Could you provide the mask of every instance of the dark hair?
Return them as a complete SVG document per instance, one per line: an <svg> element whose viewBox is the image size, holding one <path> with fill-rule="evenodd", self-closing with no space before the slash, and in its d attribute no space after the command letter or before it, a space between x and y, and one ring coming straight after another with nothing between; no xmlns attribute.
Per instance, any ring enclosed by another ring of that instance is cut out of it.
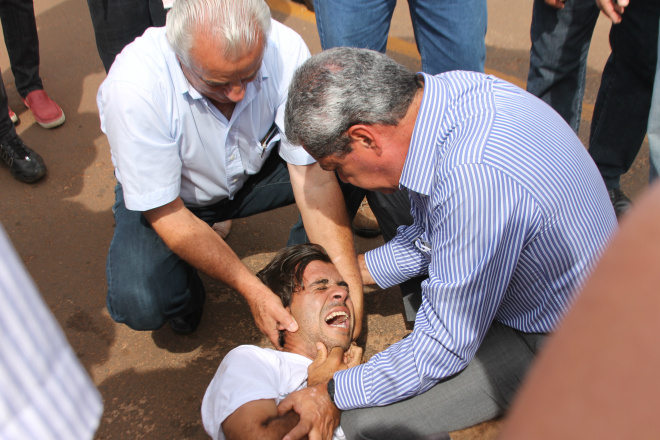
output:
<svg viewBox="0 0 660 440"><path fill-rule="evenodd" d="M298 291L304 289L303 280L303 275L307 265L313 261L332 262L326 251L322 246L316 244L306 243L287 247L279 251L269 263L255 275L278 296L279 296L284 307L288 307L291 303L293 294ZM285 335L284 331L280 331L279 342L283 347Z"/></svg>

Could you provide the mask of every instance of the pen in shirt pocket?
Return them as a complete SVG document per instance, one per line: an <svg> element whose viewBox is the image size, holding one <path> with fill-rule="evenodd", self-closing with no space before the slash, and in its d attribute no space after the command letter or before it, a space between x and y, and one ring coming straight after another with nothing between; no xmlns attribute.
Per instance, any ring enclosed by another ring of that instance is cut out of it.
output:
<svg viewBox="0 0 660 440"><path fill-rule="evenodd" d="M263 139L262 138L261 145L262 150L261 155L262 158L267 148L269 143L275 136L278 132L278 128L276 124L274 122L272 125Z"/></svg>

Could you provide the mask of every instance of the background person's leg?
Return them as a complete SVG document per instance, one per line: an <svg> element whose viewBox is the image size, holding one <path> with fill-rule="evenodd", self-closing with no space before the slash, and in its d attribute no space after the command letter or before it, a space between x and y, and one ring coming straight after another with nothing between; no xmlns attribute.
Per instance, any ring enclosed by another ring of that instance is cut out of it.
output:
<svg viewBox="0 0 660 440"><path fill-rule="evenodd" d="M648 122L657 58L658 24L660 13L660 1L654 0L643 2L631 2L626 9L621 23L612 26L610 33L610 43L612 51L604 69L598 94L594 109L589 146L589 152L600 171L608 190L619 187L620 177L628 171L638 152L645 137Z"/></svg>
<svg viewBox="0 0 660 440"><path fill-rule="evenodd" d="M498 323L493 323L475 357L464 371L438 384L427 392L409 399L387 406L353 410L342 413L341 425L348 439L376 439L385 438L389 440L417 438L443 431L454 431L483 422L502 415L512 401L514 395L522 381L528 368L546 335L523 333Z"/></svg>
<svg viewBox="0 0 660 440"><path fill-rule="evenodd" d="M535 0L530 31L532 43L527 84L527 90L547 103L564 118L574 131L578 134L581 118L583 97L586 80L587 58L593 32L600 12L594 1L574 0L566 0L563 9L558 10L546 4L544 0Z"/></svg>
<svg viewBox="0 0 660 440"><path fill-rule="evenodd" d="M413 25L415 38L422 61L422 71L431 74L436 74L452 70L467 70L483 72L486 54L485 39L487 24L487 0L409 0L410 13Z"/></svg>
<svg viewBox="0 0 660 440"><path fill-rule="evenodd" d="M652 101L648 124L648 135L650 155L650 166L649 181L652 182L660 175L660 37L659 35L658 46L658 60L654 82Z"/></svg>
<svg viewBox="0 0 660 440"><path fill-rule="evenodd" d="M116 56L122 51L125 46L144 33L147 28L154 26L165 26L166 12L160 0L87 0L88 5L96 39L97 49L106 71L108 72Z"/></svg>
<svg viewBox="0 0 660 440"><path fill-rule="evenodd" d="M385 53L390 24L397 0L314 0L314 6L318 31L323 50L335 47L349 47L366 48Z"/></svg>
<svg viewBox="0 0 660 440"><path fill-rule="evenodd" d="M21 97L27 96L31 91L44 89L39 74L39 67L40 61L38 36L33 4L33 0L0 0L0 20L2 24L4 38L17 90Z"/></svg>

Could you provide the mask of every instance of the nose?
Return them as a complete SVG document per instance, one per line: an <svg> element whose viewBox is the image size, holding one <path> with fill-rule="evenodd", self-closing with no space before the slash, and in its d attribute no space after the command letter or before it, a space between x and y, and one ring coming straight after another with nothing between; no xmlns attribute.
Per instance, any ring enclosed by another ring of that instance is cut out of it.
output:
<svg viewBox="0 0 660 440"><path fill-rule="evenodd" d="M246 89L245 90L245 86L241 81L236 83L232 83L226 87L225 92L226 97L233 102L239 102L244 98Z"/></svg>
<svg viewBox="0 0 660 440"><path fill-rule="evenodd" d="M332 298L336 300L343 301L348 297L348 293L345 288L339 287L337 285L332 293Z"/></svg>

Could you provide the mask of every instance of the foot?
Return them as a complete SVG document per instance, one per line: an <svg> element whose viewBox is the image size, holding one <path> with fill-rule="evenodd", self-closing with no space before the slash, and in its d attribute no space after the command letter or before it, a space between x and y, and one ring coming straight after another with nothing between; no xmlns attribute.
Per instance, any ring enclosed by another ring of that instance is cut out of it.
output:
<svg viewBox="0 0 660 440"><path fill-rule="evenodd" d="M46 174L47 170L44 162L40 155L25 145L18 135L14 134L9 136L0 142L0 155L4 163L8 165L12 174L17 180L28 183L35 182L40 179Z"/></svg>
<svg viewBox="0 0 660 440"><path fill-rule="evenodd" d="M227 237L230 232L232 224L232 220L226 220L226 221L215 223L212 227L213 230L216 231L221 238L224 239Z"/></svg>
<svg viewBox="0 0 660 440"><path fill-rule="evenodd" d="M53 128L63 124L65 121L65 116L61 108L48 96L44 90L34 90L22 99L24 103L32 112L38 124L47 129Z"/></svg>
<svg viewBox="0 0 660 440"><path fill-rule="evenodd" d="M8 110L9 116L12 121L14 125L18 125L20 122L19 118L18 117L15 112L13 112L11 108L8 107Z"/></svg>
<svg viewBox="0 0 660 440"><path fill-rule="evenodd" d="M179 315L172 318L169 323L174 333L181 335L187 335L193 333L198 327L201 321L205 296L205 288L198 274L193 272L189 281L190 284L188 288L191 293L191 297L189 301L188 308L193 310L185 310Z"/></svg>
<svg viewBox="0 0 660 440"><path fill-rule="evenodd" d="M170 326L173 332L180 335L187 335L192 333L196 330L200 323L203 312L203 308L200 308L189 313L175 317L170 320Z"/></svg>
<svg viewBox="0 0 660 440"><path fill-rule="evenodd" d="M616 215L618 221L630 208L631 208L632 204L631 200L626 196L620 188L614 188L609 190L608 189L608 193Z"/></svg>
<svg viewBox="0 0 660 440"><path fill-rule="evenodd" d="M361 204L354 218L352 225L354 230L357 235L368 238L376 237L381 233L379 225L366 199L364 199Z"/></svg>

